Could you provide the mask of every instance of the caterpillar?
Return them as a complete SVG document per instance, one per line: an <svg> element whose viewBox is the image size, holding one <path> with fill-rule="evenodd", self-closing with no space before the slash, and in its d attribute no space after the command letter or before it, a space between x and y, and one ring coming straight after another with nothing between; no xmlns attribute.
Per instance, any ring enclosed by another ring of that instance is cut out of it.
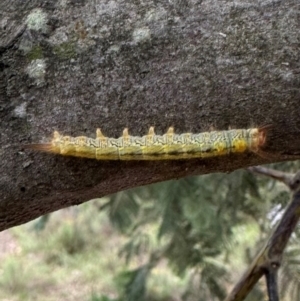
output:
<svg viewBox="0 0 300 301"><path fill-rule="evenodd" d="M220 156L232 153L242 153L248 151L259 153L261 147L265 144L267 131L270 126L265 126L260 128L240 129L233 129L225 131L217 131L205 132L197 134L188 133L178 134L174 134L174 128L170 127L164 135L156 135L154 131L154 127L150 127L147 135L141 137L137 136L130 136L126 127L123 131L123 135L118 138L110 138L103 135L100 129L96 129L96 139L83 136L76 137L64 136L55 131L51 143L41 144L31 144L24 147L27 148L70 156L93 158L99 160L164 160L179 159L202 158Z"/></svg>

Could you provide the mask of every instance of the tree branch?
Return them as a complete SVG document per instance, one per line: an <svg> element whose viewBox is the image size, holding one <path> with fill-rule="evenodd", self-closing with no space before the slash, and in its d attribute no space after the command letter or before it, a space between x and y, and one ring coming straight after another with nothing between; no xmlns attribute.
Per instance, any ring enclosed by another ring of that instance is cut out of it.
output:
<svg viewBox="0 0 300 301"><path fill-rule="evenodd" d="M295 42L300 39L298 18L299 0L269 1L254 0L248 3L227 1L149 1L141 3L134 1L68 1L68 6L58 1L30 1L0 0L0 129L1 133L0 168L0 231L33 219L41 215L128 188L185 176L215 172L229 172L239 168L296 158L300 156L299 45ZM154 125L158 134L164 133L169 126L174 126L177 133L206 131L212 126L219 130L255 127L272 123L262 157L251 153L233 156L173 162L102 162L23 151L22 145L49 141L54 130L73 136L83 135L93 137L99 126L108 137L119 137L126 126L132 135L143 135Z"/></svg>
<svg viewBox="0 0 300 301"><path fill-rule="evenodd" d="M278 266L274 264L272 267L272 269L267 269L265 272L265 274L267 285L269 300L270 301L279 301L278 286L277 280L277 276Z"/></svg>
<svg viewBox="0 0 300 301"><path fill-rule="evenodd" d="M290 237L298 223L300 215L300 171L294 175L293 180L286 182L293 193L292 201L288 206L279 223L270 237L268 241L253 261L247 271L233 289L225 301L242 301L252 289L259 279L266 273L268 278L269 284L270 285L270 281L275 281L275 272L281 264L282 255ZM279 172L277 173L271 169L269 171L265 168L261 169L256 168L256 173L260 169L264 175L268 174L272 177L280 175L280 178L289 178L289 173L285 176ZM270 290L275 294L274 290L271 286Z"/></svg>

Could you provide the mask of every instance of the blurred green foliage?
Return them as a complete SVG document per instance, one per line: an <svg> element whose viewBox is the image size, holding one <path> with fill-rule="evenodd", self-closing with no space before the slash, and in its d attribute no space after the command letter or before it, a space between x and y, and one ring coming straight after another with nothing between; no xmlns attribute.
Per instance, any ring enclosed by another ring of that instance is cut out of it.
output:
<svg viewBox="0 0 300 301"><path fill-rule="evenodd" d="M38 219L21 230L21 226L12 232L21 246L22 252L16 257L9 257L0 264L0 287L4 293L1 297L14 296L18 295L18 300L40 299L42 288L51 289L55 297L46 300L57 300L54 288L62 284L78 290L77 295L67 294L63 300L80 300L97 301L214 301L223 300L267 238L279 219L290 198L290 194L284 185L264 177L255 175L247 170L239 170L229 174L213 174L170 181L124 191L102 199L93 200L76 208L70 208ZM300 300L300 287L299 283L300 271L300 232L297 228L288 246L279 279L283 300ZM246 299L250 301L264 300L266 290L263 280ZM295 173L299 168L299 162L288 162L270 166L279 170ZM38 289L36 294L28 288L33 286ZM25 277L24 271L30 271L30 277ZM27 262L33 253L35 259ZM53 271L54 279L49 271Z"/></svg>
<svg viewBox="0 0 300 301"><path fill-rule="evenodd" d="M258 176L246 170L239 170L229 174L214 174L197 177L184 178L179 181L171 181L121 192L112 196L105 207L114 226L122 233L128 236L128 241L122 249L121 254L125 257L127 262L142 254L149 258L143 265L127 274L128 281L123 285L125 289L122 296L124 300L147 300L146 282L153 268L166 259L176 274L182 276L190 274L190 284L180 298L184 300L223 300L228 292L228 288L237 280L232 263L237 258L244 258L243 265L249 263L268 236L289 200L290 196L288 190L281 184L262 176ZM292 290L295 299L300 299L300 293L296 297L294 291L300 292L300 287L298 283L300 268L293 258L294 265L290 265L291 252L287 251L287 261L283 268L282 283L285 283L282 292L283 297L289 295ZM289 172L296 172L299 167L297 162L275 164L276 168ZM261 300L265 291L265 286L257 286L248 299L253 300ZM235 234L237 229L245 229L242 239L244 244L240 247ZM296 252L293 257L299 251L296 232L294 239ZM292 270L295 277L294 282L287 276ZM257 229L256 237L250 234L253 227ZM152 233L146 232L149 225L154 229ZM199 282L196 286L194 278ZM248 236L251 241L247 241Z"/></svg>

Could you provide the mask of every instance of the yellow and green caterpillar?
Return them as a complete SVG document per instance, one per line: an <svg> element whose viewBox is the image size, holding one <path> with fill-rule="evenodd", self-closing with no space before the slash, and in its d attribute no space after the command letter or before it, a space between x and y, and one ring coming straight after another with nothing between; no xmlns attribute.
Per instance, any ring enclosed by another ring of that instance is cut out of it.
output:
<svg viewBox="0 0 300 301"><path fill-rule="evenodd" d="M169 160L212 157L220 156L232 153L242 153L248 151L258 153L261 147L265 144L267 131L269 126L246 129L235 129L224 131L214 131L195 134L189 133L175 134L173 126L169 128L166 134L162 135L156 135L154 131L154 127L150 127L148 134L144 136L130 136L126 127L121 137L117 138L110 138L103 135L100 129L96 129L96 139L83 136L76 137L64 136L55 131L51 143L41 144L32 144L25 147L29 148L69 156L92 158L99 160Z"/></svg>

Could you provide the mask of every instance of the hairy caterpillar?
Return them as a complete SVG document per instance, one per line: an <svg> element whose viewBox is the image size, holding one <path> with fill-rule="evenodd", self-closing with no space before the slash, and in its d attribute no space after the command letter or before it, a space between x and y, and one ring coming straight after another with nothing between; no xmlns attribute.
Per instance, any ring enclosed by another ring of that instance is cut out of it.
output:
<svg viewBox="0 0 300 301"><path fill-rule="evenodd" d="M169 128L166 134L162 135L156 135L154 131L154 127L150 127L148 134L142 137L136 136L130 136L127 128L124 129L123 134L120 138L109 138L104 136L99 128L97 130L95 139L83 136L76 137L64 136L55 131L51 143L43 144L31 144L24 147L69 156L92 158L99 160L158 160L179 159L202 158L218 156L234 153L242 153L246 151L259 152L261 147L265 144L267 130L271 126L265 126L260 128L240 129L234 129L226 131L217 131L205 132L197 134L188 133L180 134L175 134L173 126Z"/></svg>

